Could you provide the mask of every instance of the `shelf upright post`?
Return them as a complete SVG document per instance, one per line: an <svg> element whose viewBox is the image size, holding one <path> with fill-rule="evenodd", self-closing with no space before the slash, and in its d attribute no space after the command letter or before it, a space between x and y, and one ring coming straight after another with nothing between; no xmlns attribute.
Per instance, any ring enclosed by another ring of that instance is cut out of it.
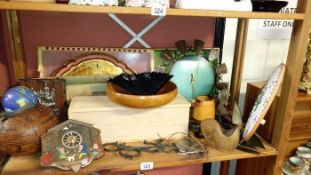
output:
<svg viewBox="0 0 311 175"><path fill-rule="evenodd" d="M10 41L10 43L13 67L14 75L14 79L16 83L19 79L20 79L28 77L27 76L27 67L25 58L24 54L24 50L20 25L19 15L17 11L15 10L7 10L6 14L7 16L7 20L9 31L10 37L9 35Z"/></svg>
<svg viewBox="0 0 311 175"><path fill-rule="evenodd" d="M289 140L289 138L293 116L297 95L300 79L305 58L307 49L308 40L308 36L310 32L311 22L311 0L299 0L297 10L298 13L304 13L304 20L296 20L294 23L293 31L289 48L288 56L286 64L287 65L281 90L281 94L278 105L276 115L272 141L272 145L279 151L277 157L271 157L269 161L267 161L266 166L266 175L270 174L277 175L281 174L281 167L283 163L285 157L287 144Z"/></svg>
<svg viewBox="0 0 311 175"><path fill-rule="evenodd" d="M248 25L249 21L248 19L240 18L238 21L237 29L236 38L235 48L233 65L231 82L230 85L230 103L233 104L236 102L238 103L239 99L240 90L242 78L243 69L245 52L246 48L248 29Z"/></svg>
<svg viewBox="0 0 311 175"><path fill-rule="evenodd" d="M235 48L234 57L230 87L230 104L238 103L239 101L240 90L242 78L243 68L244 64L245 50L247 41L248 27L249 21L248 19L240 18L238 21ZM221 164L220 171L220 175L225 175L229 174L230 161L222 161Z"/></svg>

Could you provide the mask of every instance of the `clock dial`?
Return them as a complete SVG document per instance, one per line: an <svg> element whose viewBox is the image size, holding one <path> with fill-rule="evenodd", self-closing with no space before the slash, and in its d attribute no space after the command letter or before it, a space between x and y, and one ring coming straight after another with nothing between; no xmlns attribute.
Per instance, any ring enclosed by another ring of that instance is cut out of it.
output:
<svg viewBox="0 0 311 175"><path fill-rule="evenodd" d="M69 131L65 133L64 134L62 137L62 143L65 147L70 148L75 148L79 146L82 142L82 138L81 134L75 131Z"/></svg>
<svg viewBox="0 0 311 175"><path fill-rule="evenodd" d="M255 132L257 128L258 128L261 121L267 112L278 90L283 79L284 74L285 70L285 64L280 64L274 71L264 86L261 90L256 99L248 120L246 124L245 129L243 135L243 140L248 140Z"/></svg>
<svg viewBox="0 0 311 175"><path fill-rule="evenodd" d="M202 95L209 95L212 91L214 86L215 80L215 73L212 66L212 63L208 62L205 58L195 55L188 55L174 63L170 72L173 76L171 80L173 82L177 85L178 92L188 100L191 101L196 97Z"/></svg>

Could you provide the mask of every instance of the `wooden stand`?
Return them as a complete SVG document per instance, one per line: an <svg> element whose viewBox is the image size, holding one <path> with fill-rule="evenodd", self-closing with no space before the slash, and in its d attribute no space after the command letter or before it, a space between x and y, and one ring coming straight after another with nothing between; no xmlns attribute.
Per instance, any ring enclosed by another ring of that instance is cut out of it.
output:
<svg viewBox="0 0 311 175"><path fill-rule="evenodd" d="M294 155L297 147L308 142L311 138L311 130L310 126L311 118L311 111L310 107L311 103L311 97L305 93L299 92L297 94L297 98L294 111L291 129L290 128L289 140L286 147L285 157L287 158ZM265 165L269 159L263 158L256 158L252 159L239 160L237 166L237 175L246 175L250 174L255 175L262 175L262 172L259 170L265 169ZM262 126L258 129L258 133L262 136L268 140L272 140L273 132L273 128L275 124L276 114L278 105L280 98L280 92L279 92L266 116L265 115L266 124ZM265 82L257 82L255 83L248 83L247 88L245 100L246 105L244 109L244 117L249 115L251 107L254 102L256 97L264 83ZM259 171L254 171L254 167L257 170ZM255 167L251 165L256 165Z"/></svg>

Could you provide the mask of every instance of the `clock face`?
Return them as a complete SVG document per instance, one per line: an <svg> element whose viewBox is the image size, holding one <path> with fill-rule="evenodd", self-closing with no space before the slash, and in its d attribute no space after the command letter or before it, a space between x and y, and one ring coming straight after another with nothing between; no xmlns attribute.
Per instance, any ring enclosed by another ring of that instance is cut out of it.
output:
<svg viewBox="0 0 311 175"><path fill-rule="evenodd" d="M264 86L261 90L256 99L248 120L246 124L245 129L243 135L243 140L248 140L255 132L263 118L267 112L269 108L272 103L275 96L278 90L283 79L285 68L285 64L280 64L274 71Z"/></svg>
<svg viewBox="0 0 311 175"><path fill-rule="evenodd" d="M211 63L204 58L199 56L194 55L190 55L184 57L176 62L174 64L170 72L173 76L171 80L173 82L177 85L178 92L187 99L191 101L196 97L203 95L207 95L211 93L214 86L215 80L215 74Z"/></svg>
<svg viewBox="0 0 311 175"><path fill-rule="evenodd" d="M62 142L63 146L64 146L71 149L74 148L78 147L82 142L82 138L81 134L75 131L69 131L65 133L64 134L62 137Z"/></svg>

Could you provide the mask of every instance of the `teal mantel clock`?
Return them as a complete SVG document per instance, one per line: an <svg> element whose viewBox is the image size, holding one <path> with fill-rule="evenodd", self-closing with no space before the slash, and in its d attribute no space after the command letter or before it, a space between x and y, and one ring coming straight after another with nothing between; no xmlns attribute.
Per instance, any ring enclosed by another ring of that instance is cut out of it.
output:
<svg viewBox="0 0 311 175"><path fill-rule="evenodd" d="M212 90L214 86L215 80L215 74L211 63L204 58L198 55L187 55L181 59L176 62L172 67L170 74L174 77L171 79L177 86L179 94L180 94L189 100L192 100L198 96L205 95L209 95Z"/></svg>

